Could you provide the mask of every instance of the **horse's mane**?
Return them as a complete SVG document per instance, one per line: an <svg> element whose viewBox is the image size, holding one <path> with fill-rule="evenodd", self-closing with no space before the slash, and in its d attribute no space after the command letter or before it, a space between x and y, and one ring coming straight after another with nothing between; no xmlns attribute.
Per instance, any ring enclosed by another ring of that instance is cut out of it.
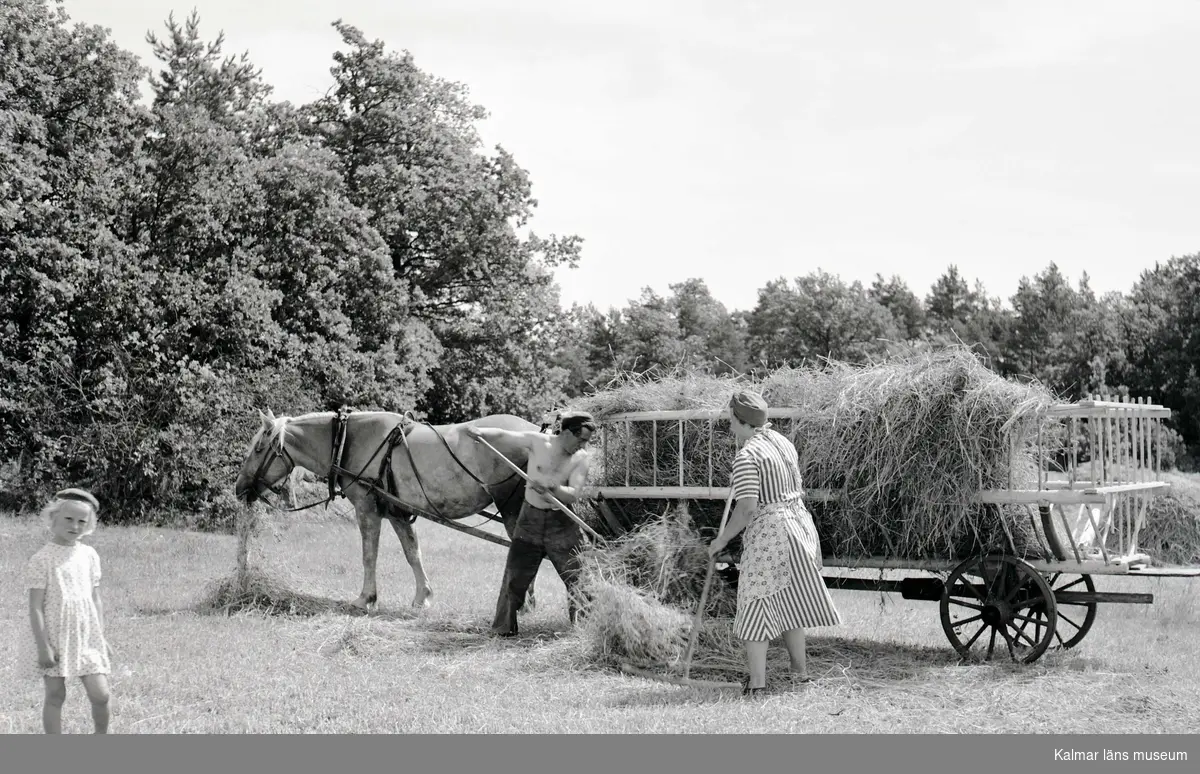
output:
<svg viewBox="0 0 1200 774"><path fill-rule="evenodd" d="M277 443L282 450L286 442L288 426L291 422L327 414L330 412L312 412L295 417L289 416L278 416L268 413L267 417L270 422L270 427L265 433L260 429L260 433L270 442ZM252 445L257 443L258 436L252 441Z"/></svg>
<svg viewBox="0 0 1200 774"><path fill-rule="evenodd" d="M256 435L251 439L250 444L251 449L255 448L261 440L265 440L270 443L277 443L281 450L286 440L287 425L292 417L284 416L276 417L272 415L267 417L270 422L269 428L260 428Z"/></svg>
<svg viewBox="0 0 1200 774"><path fill-rule="evenodd" d="M268 439L276 442L281 450L283 449L286 439L287 425L291 418L287 416L272 417L271 428L268 435Z"/></svg>

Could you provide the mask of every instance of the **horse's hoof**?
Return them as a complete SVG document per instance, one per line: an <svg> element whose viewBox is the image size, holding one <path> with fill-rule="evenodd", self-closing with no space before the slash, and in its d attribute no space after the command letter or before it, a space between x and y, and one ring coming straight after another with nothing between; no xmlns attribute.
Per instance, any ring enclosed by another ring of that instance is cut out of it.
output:
<svg viewBox="0 0 1200 774"><path fill-rule="evenodd" d="M432 589L425 589L425 590L417 592L413 599L412 606L415 609L425 609L431 607L433 594Z"/></svg>

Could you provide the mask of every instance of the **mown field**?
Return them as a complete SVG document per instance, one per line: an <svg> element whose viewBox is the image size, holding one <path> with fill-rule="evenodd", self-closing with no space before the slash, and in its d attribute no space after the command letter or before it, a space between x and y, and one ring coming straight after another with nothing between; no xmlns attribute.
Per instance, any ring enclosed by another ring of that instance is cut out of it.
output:
<svg viewBox="0 0 1200 774"><path fill-rule="evenodd" d="M1200 732L1200 656L1194 642L1200 623L1200 581L1189 579L1097 579L1100 590L1152 591L1155 605L1102 605L1096 625L1077 651L1049 654L1032 666L960 664L939 628L936 603L907 601L894 594L834 591L847 625L810 638L811 686L748 703L734 693L662 685L597 667L582 658L582 643L569 631L562 586L547 562L539 576L539 609L523 618L523 637L503 642L486 635L504 559L502 547L425 522L418 527L435 596L434 607L416 614L409 607L413 579L394 535L385 528L379 565L380 607L369 617L346 615L338 606L358 594L361 575L358 535L353 524L334 516L289 521L278 516L273 531L258 540L253 561L317 606L311 615L212 612L205 604L215 583L234 574L237 538L152 528L102 528L88 540L102 555L109 634L116 649L112 733L817 733L1022 732L1047 733ZM32 645L19 569L43 538L38 523L0 516L0 613L7 657L0 662L0 733L40 733L41 682L31 669ZM66 733L90 732L86 701L79 685L71 685L63 716Z"/></svg>

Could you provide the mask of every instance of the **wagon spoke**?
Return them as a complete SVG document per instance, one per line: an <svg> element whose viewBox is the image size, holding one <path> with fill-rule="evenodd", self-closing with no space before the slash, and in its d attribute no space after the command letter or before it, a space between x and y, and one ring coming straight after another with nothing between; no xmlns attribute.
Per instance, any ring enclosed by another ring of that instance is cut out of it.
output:
<svg viewBox="0 0 1200 774"><path fill-rule="evenodd" d="M989 644L987 652L987 658L990 660L993 654L996 641L996 628L992 627Z"/></svg>
<svg viewBox="0 0 1200 774"><path fill-rule="evenodd" d="M1004 601L1007 603L1012 603L1020 593L1028 587L1028 584L1018 583L1013 586L1011 591L1005 596Z"/></svg>
<svg viewBox="0 0 1200 774"><path fill-rule="evenodd" d="M1037 644L1035 640L1031 639L1025 634L1023 630L1015 631L1015 633L1018 639L1023 639L1031 648L1035 648ZM1010 646L1010 652L1012 649L1012 640L1009 638ZM1005 632L1006 639L1008 637L1007 631Z"/></svg>
<svg viewBox="0 0 1200 774"><path fill-rule="evenodd" d="M965 625L982 619L982 614L976 615L954 622L954 627L960 627Z"/></svg>
<svg viewBox="0 0 1200 774"><path fill-rule="evenodd" d="M978 611L982 611L984 609L982 605L978 605L971 602L962 601L954 598L950 598L948 603Z"/></svg>
<svg viewBox="0 0 1200 774"><path fill-rule="evenodd" d="M1014 662L1018 660L1016 655L1014 643L1008 632L1006 627L1001 627L999 631L1004 638L1010 656Z"/></svg>
<svg viewBox="0 0 1200 774"><path fill-rule="evenodd" d="M1040 596L1022 601L1014 605L1013 610L1017 611L1037 608L1045 606L1045 600Z"/></svg>
<svg viewBox="0 0 1200 774"><path fill-rule="evenodd" d="M1061 620L1065 620L1078 631L1083 628L1080 624L1066 615L1060 610L1058 613L1058 618Z"/></svg>
<svg viewBox="0 0 1200 774"><path fill-rule="evenodd" d="M982 633L989 628L987 624L983 624L977 631L965 644L963 647L964 650L969 650L976 640L978 640Z"/></svg>
<svg viewBox="0 0 1200 774"><path fill-rule="evenodd" d="M964 578L961 582L962 587L963 587L970 591L971 595L973 596L981 602L986 602L985 597L980 594L973 583L967 583Z"/></svg>
<svg viewBox="0 0 1200 774"><path fill-rule="evenodd" d="M985 559L981 557L978 563L979 575L984 584L985 593L990 596L991 592L991 586L992 582L989 578L987 572Z"/></svg>
<svg viewBox="0 0 1200 774"><path fill-rule="evenodd" d="M1084 576L1081 576L1080 578L1074 581L1056 589L1056 591L1064 591L1072 588L1083 583L1084 583Z"/></svg>

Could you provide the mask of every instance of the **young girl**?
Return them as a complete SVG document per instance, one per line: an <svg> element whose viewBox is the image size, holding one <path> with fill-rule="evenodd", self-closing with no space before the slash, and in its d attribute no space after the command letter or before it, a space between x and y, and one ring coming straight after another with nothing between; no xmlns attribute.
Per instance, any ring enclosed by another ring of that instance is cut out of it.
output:
<svg viewBox="0 0 1200 774"><path fill-rule="evenodd" d="M98 588L101 577L100 560L94 548L77 541L95 530L99 505L94 496L80 488L59 491L42 512L50 531L50 541L32 556L26 567L26 585L29 590L30 621L37 648L37 660L46 685L43 721L45 733L61 733L61 712L66 694L66 677L80 677L90 702L96 734L107 733L109 722L109 697L110 652L103 631L103 609Z"/></svg>

